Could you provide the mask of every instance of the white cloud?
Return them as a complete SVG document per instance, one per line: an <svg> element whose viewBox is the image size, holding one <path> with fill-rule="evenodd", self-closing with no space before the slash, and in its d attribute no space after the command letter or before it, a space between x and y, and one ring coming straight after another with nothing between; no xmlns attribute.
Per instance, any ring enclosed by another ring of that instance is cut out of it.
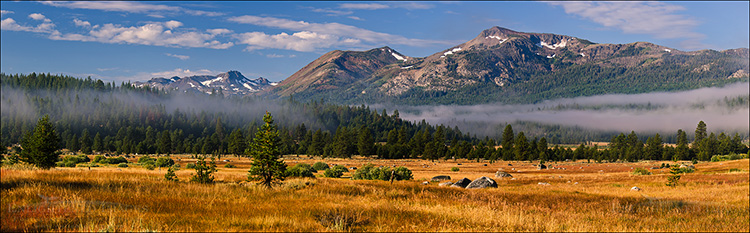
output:
<svg viewBox="0 0 750 233"><path fill-rule="evenodd" d="M205 69L196 70L184 69L177 68L173 70L157 72L150 73L151 76L156 77L167 77L167 78L176 76L183 77L193 76L200 75L215 75L220 73L222 72L213 71Z"/></svg>
<svg viewBox="0 0 750 233"><path fill-rule="evenodd" d="M56 25L50 22L45 22L38 25L34 27L19 25L14 19L10 18L5 18L0 23L0 30L19 31L33 32L42 33L59 34L59 32L53 29Z"/></svg>
<svg viewBox="0 0 750 233"><path fill-rule="evenodd" d="M346 17L349 18L355 20L363 21L363 19L356 16L350 16Z"/></svg>
<svg viewBox="0 0 750 233"><path fill-rule="evenodd" d="M172 29L183 26L183 23L182 23L178 21L171 20L166 22L165 21L165 26L168 28Z"/></svg>
<svg viewBox="0 0 750 233"><path fill-rule="evenodd" d="M426 46L430 44L448 44L445 42L417 39L412 39L401 36L377 32L338 23L312 23L272 17L264 17L245 15L246 16L232 17L228 21L297 31L299 32L291 35L284 33L273 35L267 35L261 32L254 32L241 34L241 43L253 45L248 49L271 48L281 48L299 51L312 51L318 48L327 48L334 45L361 46L361 42L369 43L366 47L385 44L399 44L415 46ZM313 36L317 38L311 39L305 36ZM356 45L351 42L357 41Z"/></svg>
<svg viewBox="0 0 750 233"><path fill-rule="evenodd" d="M168 53L165 53L166 56L174 57L179 59L182 60L186 60L190 58L190 56L184 55L180 55Z"/></svg>
<svg viewBox="0 0 750 233"><path fill-rule="evenodd" d="M266 57L271 58L281 58L286 57L285 55L275 54L266 54Z"/></svg>
<svg viewBox="0 0 750 233"><path fill-rule="evenodd" d="M269 35L262 32L252 32L244 33L234 36L240 42L238 43L250 45L246 48L247 51L259 49L265 49L270 48L309 52L319 48L328 48L337 44L346 44L347 41L340 40L340 38L336 36L325 34L320 34L308 31L303 31L292 34L282 33L274 35ZM350 41L349 44L355 44Z"/></svg>
<svg viewBox="0 0 750 233"><path fill-rule="evenodd" d="M0 15L5 16L3 15L12 14L15 12L11 11L5 10L0 10Z"/></svg>
<svg viewBox="0 0 750 233"><path fill-rule="evenodd" d="M83 21L78 19L74 19L74 22L76 26L84 27L89 28L87 27L91 27L91 26L90 22L86 21Z"/></svg>
<svg viewBox="0 0 750 233"><path fill-rule="evenodd" d="M330 9L324 8L319 8L309 7L308 10L309 8L312 12L321 13L326 13L326 15L331 16L340 16L353 14L353 12L351 11L343 11Z"/></svg>
<svg viewBox="0 0 750 233"><path fill-rule="evenodd" d="M70 1L66 2L41 2L45 4L58 7L64 7L74 9L83 9L98 10L119 12L138 13L143 13L153 17L162 18L164 16L153 13L158 12L185 13L187 14L199 16L220 16L225 14L218 12L214 12L186 9L181 7L155 4L148 4L140 2L122 1Z"/></svg>
<svg viewBox="0 0 750 233"><path fill-rule="evenodd" d="M43 15L39 13L33 13L28 16L28 17L33 19L36 20L43 20L45 22L50 22L52 21L48 19Z"/></svg>
<svg viewBox="0 0 750 233"><path fill-rule="evenodd" d="M86 41L92 41L104 43L123 43L174 47L194 47L220 49L224 49L234 46L232 42L223 43L213 39L216 35L187 30L183 31L175 31L169 30L183 25L176 20L162 23L149 23L142 26L134 27L135 26L126 27L112 24L94 25L87 35L70 33L68 34L50 35L50 39L57 40Z"/></svg>
<svg viewBox="0 0 750 233"><path fill-rule="evenodd" d="M374 10L391 8L387 5L374 3L344 3L339 5L340 8L347 9L369 10Z"/></svg>
<svg viewBox="0 0 750 233"><path fill-rule="evenodd" d="M434 5L422 3L414 2L393 2L388 5L384 4L374 3L347 3L339 4L339 8L345 9L362 10L375 10L397 8L401 8L409 10L429 9L434 8Z"/></svg>
<svg viewBox="0 0 750 233"><path fill-rule="evenodd" d="M593 21L604 26L619 29L628 34L647 34L662 39L683 39L690 40L689 44L693 44L698 45L700 40L706 37L705 35L694 31L694 28L699 25L698 21L686 15L675 14L675 12L686 10L684 7L660 2L625 2L551 2L548 4L562 6L566 13L576 15Z"/></svg>
<svg viewBox="0 0 750 233"><path fill-rule="evenodd" d="M213 35L229 34L233 32L232 30L221 28L217 28L219 29L207 29L206 31L212 35Z"/></svg>

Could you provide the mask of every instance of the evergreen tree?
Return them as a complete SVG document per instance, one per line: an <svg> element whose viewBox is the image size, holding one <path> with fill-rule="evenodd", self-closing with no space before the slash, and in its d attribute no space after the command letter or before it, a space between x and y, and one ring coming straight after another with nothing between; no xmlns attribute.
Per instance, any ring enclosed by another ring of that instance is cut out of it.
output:
<svg viewBox="0 0 750 233"><path fill-rule="evenodd" d="M270 189L272 184L278 181L283 181L286 173L286 165L281 159L280 144L280 140L276 126L270 113L266 112L263 118L264 124L257 132L248 152L253 159L248 176L249 180L260 180L259 184Z"/></svg>
<svg viewBox="0 0 750 233"><path fill-rule="evenodd" d="M514 133L512 128L510 124L507 124L503 132L502 139L502 144L501 142L503 153L503 160L512 160L514 152L513 151L514 137Z"/></svg>
<svg viewBox="0 0 750 233"><path fill-rule="evenodd" d="M237 129L236 129L231 133L229 137L228 149L228 153L240 156L245 154L245 151L247 147L247 142L246 142L242 132L239 128Z"/></svg>
<svg viewBox="0 0 750 233"><path fill-rule="evenodd" d="M171 138L170 134L168 130L164 130L159 137L157 145L159 154L170 154L172 150L172 145Z"/></svg>
<svg viewBox="0 0 750 233"><path fill-rule="evenodd" d="M646 159L653 160L658 160L662 157L663 153L663 147L662 140L659 134L658 133L653 136L654 137L649 137L647 140L646 144L645 153Z"/></svg>
<svg viewBox="0 0 750 233"><path fill-rule="evenodd" d="M537 144L537 150L539 154L539 158L542 163L549 160L548 155L548 145L547 141L545 137L542 137Z"/></svg>
<svg viewBox="0 0 750 233"><path fill-rule="evenodd" d="M95 151L100 152L104 150L104 145L102 141L102 138L99 132L98 131L93 140L92 146L92 150Z"/></svg>
<svg viewBox="0 0 750 233"><path fill-rule="evenodd" d="M49 120L49 116L46 115L40 119L32 132L28 132L21 141L21 145L23 149L20 154L20 160L44 169L48 169L55 166L55 162L59 159L59 154L57 151L59 148L59 138L55 130L55 128Z"/></svg>
<svg viewBox="0 0 750 233"><path fill-rule="evenodd" d="M702 140L707 137L707 125L702 121L700 121L695 131L695 138L694 143L700 142Z"/></svg>
<svg viewBox="0 0 750 233"><path fill-rule="evenodd" d="M515 160L520 161L526 160L528 152L528 147L529 145L527 140L523 132L519 132L516 139L514 149Z"/></svg>
<svg viewBox="0 0 750 233"><path fill-rule="evenodd" d="M687 143L688 139L686 134L683 130L679 129L677 133L677 145L675 149L675 153L673 159L675 161L688 159L689 155L689 149Z"/></svg>
<svg viewBox="0 0 750 233"><path fill-rule="evenodd" d="M85 154L91 154L92 152L92 143L90 135L88 129L84 129L82 133L82 135L79 141L80 148L82 153Z"/></svg>
<svg viewBox="0 0 750 233"><path fill-rule="evenodd" d="M362 126L360 129L358 140L358 144L357 145L359 154L363 156L369 157L370 155L374 154L374 141L371 133L369 128ZM396 113L393 114L397 114L397 111Z"/></svg>

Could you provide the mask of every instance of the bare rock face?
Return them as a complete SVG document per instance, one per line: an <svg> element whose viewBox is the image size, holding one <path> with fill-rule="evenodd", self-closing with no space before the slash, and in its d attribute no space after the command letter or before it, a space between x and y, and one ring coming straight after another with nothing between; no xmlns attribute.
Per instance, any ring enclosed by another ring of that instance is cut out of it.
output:
<svg viewBox="0 0 750 233"><path fill-rule="evenodd" d="M482 177L478 178L471 182L466 188L467 189L489 188L498 188L497 184L493 179L486 177Z"/></svg>
<svg viewBox="0 0 750 233"><path fill-rule="evenodd" d="M472 181L466 178L464 178L449 186L452 187L466 188Z"/></svg>

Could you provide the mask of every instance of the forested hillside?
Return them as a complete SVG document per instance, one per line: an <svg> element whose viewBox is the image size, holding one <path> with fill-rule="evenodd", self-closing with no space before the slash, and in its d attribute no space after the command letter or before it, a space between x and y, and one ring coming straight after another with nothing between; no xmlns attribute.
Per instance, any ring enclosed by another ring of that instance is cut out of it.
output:
<svg viewBox="0 0 750 233"><path fill-rule="evenodd" d="M385 109L381 113L366 106L343 106L313 101L304 103L292 99L272 100L249 97L226 97L214 94L170 92L146 87L136 87L128 82L117 85L96 80L49 74L9 75L2 73L0 77L2 92L2 116L0 128L3 147L18 143L26 132L30 131L41 116L48 115L62 138L60 147L84 153L144 154L168 154L179 153L220 155L225 154L244 154L247 143L260 125L260 117L267 111L273 114L279 127L283 154L305 154L329 157L349 157L353 155L377 156L381 158L410 158L441 159L460 158L496 160L557 160L589 158L594 160L687 159L708 160L714 154L739 153L748 151L739 136L703 132L704 136L696 139L691 148L687 150L687 137L683 132L676 135L678 144L676 148L664 146L662 137L657 134L648 138L645 147L641 139L633 132L611 138L611 148L607 150L581 145L575 152L569 148L550 146L547 138L540 135L556 135L553 140L572 135L592 136L585 132L563 132L566 128L556 128L557 133L538 130L549 126L519 125L525 129L537 129L533 134L515 133L510 125L506 125L500 137L479 139L470 132L463 132L457 128L430 125L424 121L412 122L400 119L398 111L388 114Z"/></svg>

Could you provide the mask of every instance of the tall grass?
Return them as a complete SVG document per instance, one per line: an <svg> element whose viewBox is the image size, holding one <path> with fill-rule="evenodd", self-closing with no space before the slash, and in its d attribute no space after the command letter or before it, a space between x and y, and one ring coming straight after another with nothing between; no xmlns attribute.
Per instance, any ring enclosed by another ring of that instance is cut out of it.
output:
<svg viewBox="0 0 750 233"><path fill-rule="evenodd" d="M237 169L219 169L214 185L184 182L195 172L189 168L175 172L182 182L165 181L166 170L149 170L134 167L121 169L106 167L88 169L66 168L47 170L1 168L1 231L743 231L749 231L748 196L748 160L726 161L720 166L714 163L697 164L697 172L684 175L679 186L672 188L664 186L667 174L656 172L649 176L632 176L630 167L651 165L641 163L597 164L570 163L556 165L570 169L540 171L514 163L519 172L511 172L516 180L496 179L500 188L475 190L423 185L421 180L389 182L385 181L324 178L293 178L269 191L245 181L246 169L240 162ZM393 163L404 164L415 172L415 178L442 174L457 163L451 161L433 164L427 169L419 166L427 161L374 161L383 165ZM454 180L464 177L477 178L499 168L462 160L461 171L450 174ZM341 160L337 163L360 164L373 161ZM574 170L587 165L591 169L587 173ZM628 191L633 186L642 187L642 192ZM540 186L537 182L547 182L550 186ZM740 172L725 172L736 167ZM718 172L701 173L706 170Z"/></svg>

